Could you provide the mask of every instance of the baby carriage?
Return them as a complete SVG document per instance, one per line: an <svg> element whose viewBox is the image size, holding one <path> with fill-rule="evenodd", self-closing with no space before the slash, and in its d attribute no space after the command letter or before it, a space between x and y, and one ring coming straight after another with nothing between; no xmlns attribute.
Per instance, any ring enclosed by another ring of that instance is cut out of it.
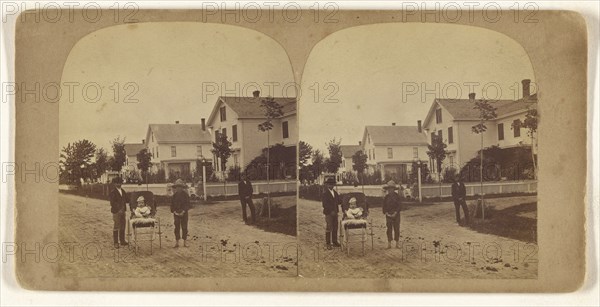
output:
<svg viewBox="0 0 600 307"><path fill-rule="evenodd" d="M371 249L373 249L373 237L372 222L369 216L369 210L365 194L358 192L352 192L354 193L342 194L342 214L339 223L341 248L347 250L348 256L350 253L350 243L361 243L362 247L362 254L365 255L365 244L367 241L367 236L371 236ZM352 215L352 210L348 214L348 210L350 207L350 200L354 198L355 199L357 208L354 212L358 212L362 211L360 217L356 218L353 218L348 215ZM360 241L352 241L353 238L360 238ZM363 210L358 210L359 208Z"/></svg>
<svg viewBox="0 0 600 307"><path fill-rule="evenodd" d="M130 203L131 215L127 222L127 233L130 244L130 248L133 248L137 255L141 242L150 242L150 254L153 254L154 241L158 235L158 241L159 248L162 248L162 234L160 220L156 215L156 203L153 193L149 191L138 191L130 193ZM138 217L134 214L137 207L137 199L143 197L145 203L149 209L149 215L146 217Z"/></svg>

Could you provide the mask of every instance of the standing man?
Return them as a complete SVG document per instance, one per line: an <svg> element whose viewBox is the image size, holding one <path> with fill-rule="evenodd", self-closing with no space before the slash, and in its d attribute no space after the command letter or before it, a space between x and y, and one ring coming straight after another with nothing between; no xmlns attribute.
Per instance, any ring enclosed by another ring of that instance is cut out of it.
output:
<svg viewBox="0 0 600 307"><path fill-rule="evenodd" d="M341 199L338 193L333 189L337 181L332 177L328 177L325 182L326 188L322 194L322 198L323 214L325 215L326 227L326 240L327 248L331 250L332 244L331 246L332 241L334 247L340 247L338 240L337 234L338 228L338 213L339 209L338 207L341 203Z"/></svg>
<svg viewBox="0 0 600 307"><path fill-rule="evenodd" d="M250 206L250 210L252 217L252 223L256 224L255 209L252 199L253 192L253 188L251 182L247 178L246 174L241 174L241 180L238 185L239 196L242 208L243 221L247 224L249 224L247 216L246 205Z"/></svg>
<svg viewBox="0 0 600 307"><path fill-rule="evenodd" d="M121 245L126 246L129 244L125 241L125 230L126 220L125 216L126 208L126 204L128 201L127 193L121 188L122 183L122 179L120 177L112 178L112 182L115 188L110 192L109 197L111 207L111 211L113 218L114 225L113 226L113 236L114 248L117 249L119 248L119 240Z"/></svg>
<svg viewBox="0 0 600 307"><path fill-rule="evenodd" d="M383 212L386 217L386 221L388 244L387 248L390 249L392 240L396 241L396 248L400 248L399 242L400 222L401 196L400 198L399 194L395 192L398 188L393 180L390 180L383 188L386 194L384 197L383 206Z"/></svg>
<svg viewBox="0 0 600 307"><path fill-rule="evenodd" d="M177 179L173 186L176 189L172 197L171 210L173 214L174 218L174 224L175 230L174 230L176 241L174 248L179 248L179 241L182 237L184 242L184 247L188 247L187 243L188 231L188 212L190 205L189 196L186 191L187 190L187 186L181 179Z"/></svg>
<svg viewBox="0 0 600 307"><path fill-rule="evenodd" d="M465 201L466 197L466 188L463 182L461 177L458 175L454 178L452 186L452 195L454 203L455 208L456 220L459 225L461 225L460 214L460 207L462 207L465 216L465 220L466 224L470 224L469 211Z"/></svg>

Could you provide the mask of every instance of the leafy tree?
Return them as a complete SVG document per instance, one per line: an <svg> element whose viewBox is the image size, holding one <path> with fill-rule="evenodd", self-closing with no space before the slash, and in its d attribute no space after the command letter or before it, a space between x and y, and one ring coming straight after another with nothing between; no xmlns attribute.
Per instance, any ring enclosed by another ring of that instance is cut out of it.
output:
<svg viewBox="0 0 600 307"><path fill-rule="evenodd" d="M95 161L94 166L96 174L98 177L105 173L105 171L110 167L107 153L104 148L98 148L95 155Z"/></svg>
<svg viewBox="0 0 600 307"><path fill-rule="evenodd" d="M412 163L411 167L411 171L410 178L411 182L418 182L418 164L416 161ZM421 162L421 183L425 183L427 178L429 175L429 169L427 164L422 161Z"/></svg>
<svg viewBox="0 0 600 307"><path fill-rule="evenodd" d="M335 137L326 144L329 152L329 159L327 160L326 167L329 173L337 173L342 162L341 139L337 141Z"/></svg>
<svg viewBox="0 0 600 307"><path fill-rule="evenodd" d="M436 164L438 176L438 178L441 182L441 171L443 162L447 155L446 149L447 145L443 141L442 137L434 134L432 137L432 144L428 145L428 149L427 154L430 158L434 160Z"/></svg>
<svg viewBox="0 0 600 307"><path fill-rule="evenodd" d="M513 123L513 129L517 129L521 127L526 128L528 136L531 138L531 154L534 170L534 178L537 179L537 165L534 152L534 148L537 148L537 140L536 136L538 127L538 118L539 120L537 109L529 109L527 112L523 121L519 119ZM518 124L518 127L514 126Z"/></svg>
<svg viewBox="0 0 600 307"><path fill-rule="evenodd" d="M61 151L60 158L60 163L62 168L69 178L71 182L79 182L78 179L81 178L85 179L86 176L90 179L92 162L91 161L96 152L96 145L85 139L76 142L72 144L68 143Z"/></svg>
<svg viewBox="0 0 600 307"><path fill-rule="evenodd" d="M309 162L313 153L313 149L311 145L303 141L299 141L299 160L300 176L300 180L311 180L312 178L310 170L310 165L308 165Z"/></svg>
<svg viewBox="0 0 600 307"><path fill-rule="evenodd" d="M364 172L367 168L367 156L362 150L358 150L360 151L355 152L353 156L352 155L353 170L355 170L360 176L360 180L362 185L364 186Z"/></svg>
<svg viewBox="0 0 600 307"><path fill-rule="evenodd" d="M478 124L472 126L472 133L480 134L481 138L480 163L480 189L482 213L482 218L485 219L485 211L483 191L483 148L483 133L488 130L485 122L497 118L496 108L490 104L488 100L476 100L474 108L479 111L479 118L480 120Z"/></svg>
<svg viewBox="0 0 600 307"><path fill-rule="evenodd" d="M146 183L148 183L148 171L151 165L151 154L148 150L147 148L143 148L136 154L136 158L138 162L137 166L142 172L144 176Z"/></svg>
<svg viewBox="0 0 600 307"><path fill-rule="evenodd" d="M111 166L111 169L114 171L120 172L126 160L126 154L124 142L125 142L125 138L121 139L119 135L118 137L111 141L112 148L113 152L113 158Z"/></svg>
<svg viewBox="0 0 600 307"><path fill-rule="evenodd" d="M226 164L233 152L232 147L231 149L232 144L224 133L217 134L215 142L212 143L213 147L214 148L210 151L220 160L221 164L221 168L224 174L226 168Z"/></svg>
<svg viewBox="0 0 600 307"><path fill-rule="evenodd" d="M311 169L314 177L316 178L321 175L324 169L325 165L325 159L323 155L320 150L319 151L318 149L313 152L312 159Z"/></svg>

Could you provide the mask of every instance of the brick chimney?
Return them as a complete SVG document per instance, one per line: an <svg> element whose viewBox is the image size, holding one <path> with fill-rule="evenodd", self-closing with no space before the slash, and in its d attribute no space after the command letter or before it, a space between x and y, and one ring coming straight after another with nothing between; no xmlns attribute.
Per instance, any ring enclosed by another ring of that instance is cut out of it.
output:
<svg viewBox="0 0 600 307"><path fill-rule="evenodd" d="M360 141L358 142L359 146L362 146L362 141Z"/></svg>
<svg viewBox="0 0 600 307"><path fill-rule="evenodd" d="M145 139L142 139L142 144L145 144Z"/></svg>
<svg viewBox="0 0 600 307"><path fill-rule="evenodd" d="M393 124L392 122L392 126L396 126L396 125L395 121Z"/></svg>
<svg viewBox="0 0 600 307"><path fill-rule="evenodd" d="M260 92L259 90L255 90L254 92L253 90L253 97L256 98L260 97Z"/></svg>
<svg viewBox="0 0 600 307"><path fill-rule="evenodd" d="M528 98L530 95L530 86L531 80L529 79L524 79L523 81L522 79L523 94L523 98Z"/></svg>
<svg viewBox="0 0 600 307"><path fill-rule="evenodd" d="M179 121L175 121L175 124L179 124Z"/></svg>
<svg viewBox="0 0 600 307"><path fill-rule="evenodd" d="M422 121L420 120L418 120L417 123L418 132L421 133L422 133Z"/></svg>
<svg viewBox="0 0 600 307"><path fill-rule="evenodd" d="M202 117L201 122L202 131L206 131L206 122L204 117L203 119Z"/></svg>
<svg viewBox="0 0 600 307"><path fill-rule="evenodd" d="M469 100L475 100L475 93L469 93Z"/></svg>

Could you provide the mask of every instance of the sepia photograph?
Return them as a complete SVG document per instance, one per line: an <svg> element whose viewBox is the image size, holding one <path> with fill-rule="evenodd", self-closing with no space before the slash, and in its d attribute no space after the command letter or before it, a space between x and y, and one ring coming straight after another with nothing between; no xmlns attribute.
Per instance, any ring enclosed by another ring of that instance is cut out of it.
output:
<svg viewBox="0 0 600 307"><path fill-rule="evenodd" d="M66 276L111 277L127 276L134 273L138 276L208 277L213 276L296 276L296 181L297 105L295 96L283 97L263 85L268 83L285 84L293 81L287 54L271 39L254 31L223 25L209 25L182 23L147 23L118 26L97 31L81 39L69 54L62 76L62 83L84 84L90 89L61 101L59 118L60 160L59 230L61 242L87 242L91 259L60 262L60 272Z"/></svg>
<svg viewBox="0 0 600 307"><path fill-rule="evenodd" d="M14 157L3 165L9 193L3 229L10 235L2 244L4 266L15 275L9 279L19 289L56 291L249 292L340 292L405 293L409 292L480 293L570 292L589 282L589 251L596 241L588 239L590 200L588 137L588 63L587 20L578 12L522 10L465 10L450 21L447 10L422 10L417 7L381 9L342 9L329 2L274 8L202 3L202 7L175 9L141 8L132 2L101 8L95 16L90 8L28 11L13 15L14 29L14 82L5 85L7 102L14 112ZM304 296L319 302L322 297Z"/></svg>
<svg viewBox="0 0 600 307"><path fill-rule="evenodd" d="M537 278L537 153L538 101L533 69L525 50L513 40L492 31L466 26L429 24L361 26L337 32L318 43L310 54L303 77L303 84L330 82L336 84L336 101L317 104L300 100L300 115L300 132L299 240L301 244L318 247L319 252L306 255L300 262L300 274L307 277L392 278Z"/></svg>

